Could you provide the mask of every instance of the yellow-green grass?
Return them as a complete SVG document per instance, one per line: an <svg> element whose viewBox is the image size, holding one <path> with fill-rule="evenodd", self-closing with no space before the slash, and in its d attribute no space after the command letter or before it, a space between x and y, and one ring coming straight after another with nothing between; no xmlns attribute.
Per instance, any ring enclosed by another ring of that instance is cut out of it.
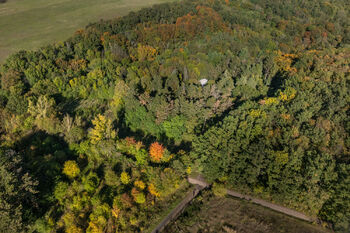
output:
<svg viewBox="0 0 350 233"><path fill-rule="evenodd" d="M4 3L0 3L0 63L4 61L8 55L22 49L28 49L32 50L49 43L57 42L65 40L77 30L84 27L89 23L98 21L101 19L109 19L125 15L131 11L135 11L145 7L160 3L166 2L172 0L9 0Z"/></svg>

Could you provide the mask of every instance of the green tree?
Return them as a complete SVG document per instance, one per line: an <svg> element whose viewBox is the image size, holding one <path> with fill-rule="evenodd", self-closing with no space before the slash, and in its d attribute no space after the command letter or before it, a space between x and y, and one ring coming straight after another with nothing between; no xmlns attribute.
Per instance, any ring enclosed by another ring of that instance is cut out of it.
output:
<svg viewBox="0 0 350 233"><path fill-rule="evenodd" d="M182 137L183 135L186 131L185 125L185 121L184 117L180 116L175 116L175 117L167 121L165 121L163 122L163 126L166 136L175 140L175 143L178 143L182 141Z"/></svg>
<svg viewBox="0 0 350 233"><path fill-rule="evenodd" d="M22 162L20 156L13 151L0 149L0 232L14 232L26 232L29 226L30 222L28 222L28 214L31 215L35 214L27 211L34 210L36 205L35 196L33 196L37 193L36 188L38 184L23 168Z"/></svg>

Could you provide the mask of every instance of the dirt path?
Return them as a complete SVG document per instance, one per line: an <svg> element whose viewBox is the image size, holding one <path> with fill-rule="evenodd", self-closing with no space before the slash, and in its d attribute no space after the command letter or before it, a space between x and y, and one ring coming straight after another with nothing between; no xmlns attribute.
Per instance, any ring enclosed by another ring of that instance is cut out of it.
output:
<svg viewBox="0 0 350 233"><path fill-rule="evenodd" d="M188 177L188 182L195 186L192 191L188 193L184 199L161 221L155 229L153 229L152 233L158 233L164 230L164 229L170 222L175 220L184 210L187 205L198 195L200 191L210 186L210 184L205 181L200 175L195 177ZM314 223L315 219L314 219L302 213L282 206L268 202L264 200L252 197L248 195L245 195L232 190L227 190L227 194L234 197L247 200L251 202L268 208L281 213L306 221Z"/></svg>
<svg viewBox="0 0 350 233"><path fill-rule="evenodd" d="M227 190L227 194L231 196L247 200L252 202L279 212L302 220L310 222L314 222L316 219L310 217L300 212L293 210L289 208L278 205L264 200L252 197L251 196L242 194L232 190ZM190 177L188 180L190 183L198 185L202 185L203 187L207 187L210 185L201 177Z"/></svg>
<svg viewBox="0 0 350 233"><path fill-rule="evenodd" d="M166 226L168 223L176 219L182 212L185 208L199 193L199 192L205 188L207 187L205 186L196 185L191 192L189 192L187 196L167 215L158 225L152 232L153 233L158 233L162 231Z"/></svg>

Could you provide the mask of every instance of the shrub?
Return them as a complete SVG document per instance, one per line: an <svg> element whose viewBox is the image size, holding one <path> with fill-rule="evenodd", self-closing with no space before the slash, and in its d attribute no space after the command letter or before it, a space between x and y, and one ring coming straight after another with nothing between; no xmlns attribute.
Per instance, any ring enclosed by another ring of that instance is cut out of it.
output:
<svg viewBox="0 0 350 233"><path fill-rule="evenodd" d="M223 197L227 194L226 187L225 189L224 184L217 183L215 182L212 187L212 190L215 196L222 197Z"/></svg>

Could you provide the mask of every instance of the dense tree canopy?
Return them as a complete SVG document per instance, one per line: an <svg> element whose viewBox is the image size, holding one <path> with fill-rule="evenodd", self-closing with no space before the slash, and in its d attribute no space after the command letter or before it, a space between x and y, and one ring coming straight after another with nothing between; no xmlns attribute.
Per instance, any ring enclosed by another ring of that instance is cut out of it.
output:
<svg viewBox="0 0 350 233"><path fill-rule="evenodd" d="M186 176L193 171L203 173L208 180L221 184L274 201L317 217L339 232L347 232L350 228L350 153L350 4L344 0L325 1L227 0L184 0L186 1L158 5L113 20L94 23L78 31L68 40L47 46L35 51L21 51L9 57L0 69L0 228L8 232L32 231L45 232L141 232L149 228L157 213L167 208L174 194L183 188ZM199 79L208 79L208 84L201 86Z"/></svg>

